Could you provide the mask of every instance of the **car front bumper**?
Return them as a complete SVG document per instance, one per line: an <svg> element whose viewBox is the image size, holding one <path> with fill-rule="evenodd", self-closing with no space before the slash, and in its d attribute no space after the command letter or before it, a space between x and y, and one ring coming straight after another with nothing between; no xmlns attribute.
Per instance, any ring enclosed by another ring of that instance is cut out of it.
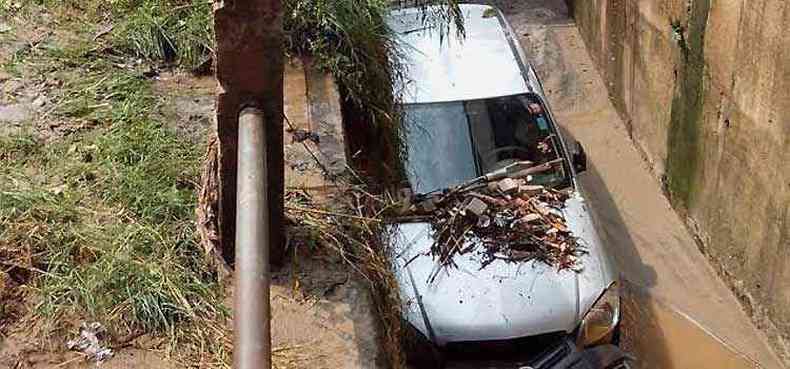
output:
<svg viewBox="0 0 790 369"><path fill-rule="evenodd" d="M528 360L521 361L517 360L499 361L495 360L447 362L445 369L602 369L629 368L627 363L629 356L612 344L601 345L586 349L581 349L569 338L561 341L538 356Z"/></svg>

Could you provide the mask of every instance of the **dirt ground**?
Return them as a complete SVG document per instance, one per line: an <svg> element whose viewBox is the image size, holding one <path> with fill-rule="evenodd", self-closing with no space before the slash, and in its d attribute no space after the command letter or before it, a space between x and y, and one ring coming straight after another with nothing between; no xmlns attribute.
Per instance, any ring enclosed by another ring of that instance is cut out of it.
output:
<svg viewBox="0 0 790 369"><path fill-rule="evenodd" d="M625 304L626 308L634 307L624 335L635 338L635 354L649 359L642 362L643 368L731 368L756 367L755 361L764 368L783 368L777 357L769 348L766 336L755 328L737 300L699 251L695 241L663 194L659 181L654 177L627 134L625 125L608 99L606 89L562 0L494 1L505 13L542 80L557 119L586 149L589 159L588 172L581 175L581 181L595 215L599 231L604 241L612 250L623 277L635 293L626 294L633 299ZM711 342L719 342L716 354L700 356L699 350L710 346ZM707 359L703 363L693 361L694 357ZM666 323L655 324L655 317ZM733 355L745 360L732 359Z"/></svg>

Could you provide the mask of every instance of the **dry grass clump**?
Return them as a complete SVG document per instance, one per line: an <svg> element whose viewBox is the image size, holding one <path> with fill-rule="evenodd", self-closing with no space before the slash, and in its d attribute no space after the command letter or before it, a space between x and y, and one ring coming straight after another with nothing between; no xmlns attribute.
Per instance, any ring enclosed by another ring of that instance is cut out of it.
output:
<svg viewBox="0 0 790 369"><path fill-rule="evenodd" d="M293 237L307 238L337 254L368 283L381 325L381 344L391 368L402 368L405 362L401 349L401 302L396 281L389 258L389 244L386 239L386 225L383 218L397 205L389 195L376 195L369 193L365 184L354 184L346 180L338 179L328 198L315 198L305 192L292 190L285 193L286 213L292 224L289 230Z"/></svg>

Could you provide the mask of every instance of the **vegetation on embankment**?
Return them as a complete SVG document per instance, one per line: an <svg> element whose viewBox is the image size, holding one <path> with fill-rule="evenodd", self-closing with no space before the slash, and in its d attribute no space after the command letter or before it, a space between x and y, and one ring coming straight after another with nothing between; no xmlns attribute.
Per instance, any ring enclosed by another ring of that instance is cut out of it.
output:
<svg viewBox="0 0 790 369"><path fill-rule="evenodd" d="M23 331L44 348L72 335L80 321L97 320L109 328L114 345L124 345L141 334L164 339L159 348L184 359L186 365L229 366L230 341L223 288L207 265L195 231L194 213L196 185L204 148L178 135L165 120L164 107L171 102L167 91L154 90L156 74L167 68L204 73L211 63L213 43L210 0L0 0L0 19L11 28L0 32L2 40L17 43L16 32L33 31L39 33L9 54L0 54L0 71L25 85L42 99L30 121L10 135L0 133L0 335ZM383 19L391 2L382 0L324 2L287 0L286 21L290 52L311 56L319 67L332 73L347 93L347 98L370 115L370 123L392 121L395 103L390 87L398 76L397 46ZM453 12L435 12L428 21L447 22L456 19ZM436 2L454 4L453 0Z"/></svg>
<svg viewBox="0 0 790 369"><path fill-rule="evenodd" d="M1 334L32 326L38 329L23 329L24 334L39 338L41 347L60 343L47 337L72 337L75 325L87 320L100 320L117 340L144 334L167 337L165 350L196 363L227 363L229 338L221 334L228 311L222 306L223 288L205 265L193 223L196 184L204 148L180 137L162 121L162 109L169 98L153 91L155 65L138 60L133 49L120 46L134 44L127 28L141 16L141 8L115 6L112 13L102 13L101 2L66 2L4 7L4 15L16 29L31 25L46 35L31 46L21 48L3 59L2 70L30 87L43 102L32 120L19 131L0 138L0 281L3 293L0 312ZM187 51L171 61L189 66L193 59ZM120 32L97 36L103 32L105 20ZM184 29L172 34L185 38Z"/></svg>

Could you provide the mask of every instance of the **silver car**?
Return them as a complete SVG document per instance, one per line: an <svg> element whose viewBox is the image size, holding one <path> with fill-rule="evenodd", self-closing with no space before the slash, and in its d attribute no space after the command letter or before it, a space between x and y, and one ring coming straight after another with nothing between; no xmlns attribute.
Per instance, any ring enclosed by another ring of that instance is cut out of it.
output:
<svg viewBox="0 0 790 369"><path fill-rule="evenodd" d="M394 10L387 23L400 35L404 48L409 82L397 90L403 97L403 135L406 151L403 164L411 190L418 194L440 191L488 173L519 160L529 160L538 163L561 159L554 169L534 177L532 181L571 194L564 211L569 227L588 252L581 257L581 270L561 270L538 261L515 263L498 260L484 267L479 256L472 253L455 256L452 267L445 267L437 277L431 278L437 265L429 250L434 242L430 224L410 221L391 226L392 259L403 303L404 327L410 338L408 350L409 360L415 366L440 367L464 367L464 362L473 362L476 368L498 367L517 368L554 368L556 363L579 349L616 341L620 317L620 298L613 265L595 230L587 204L575 176L586 169L586 157L578 142L571 145L555 123L537 75L526 59L510 27L497 9L481 5L460 5L465 21L465 37L460 38L452 28L447 32L426 26L418 9ZM554 157L542 157L536 147L542 142L552 144Z"/></svg>

